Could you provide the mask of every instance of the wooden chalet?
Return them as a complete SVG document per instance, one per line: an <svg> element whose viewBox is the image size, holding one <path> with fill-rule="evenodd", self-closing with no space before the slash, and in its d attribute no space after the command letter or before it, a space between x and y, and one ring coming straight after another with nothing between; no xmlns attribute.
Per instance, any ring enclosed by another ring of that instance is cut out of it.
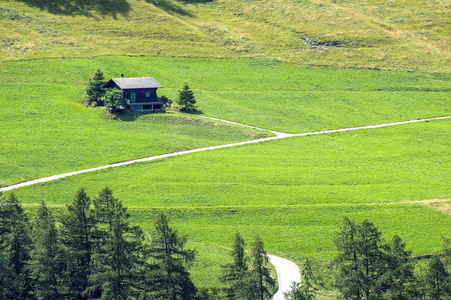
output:
<svg viewBox="0 0 451 300"><path fill-rule="evenodd" d="M162 111L164 108L162 103L157 95L156 89L164 87L152 77L128 78L124 78L122 74L120 78L114 78L109 80L102 88L116 88L122 90L124 98L132 111L149 112Z"/></svg>

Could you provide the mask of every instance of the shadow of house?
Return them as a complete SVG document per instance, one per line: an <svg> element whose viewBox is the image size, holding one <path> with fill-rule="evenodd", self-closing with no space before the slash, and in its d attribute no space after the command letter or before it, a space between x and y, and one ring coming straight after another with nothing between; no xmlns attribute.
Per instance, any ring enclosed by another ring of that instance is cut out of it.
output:
<svg viewBox="0 0 451 300"><path fill-rule="evenodd" d="M95 11L99 13L103 16L111 16L115 18L119 15L126 17L132 9L127 0L17 0L25 3L30 6L41 9L53 14L75 16L75 15L92 16L91 12Z"/></svg>
<svg viewBox="0 0 451 300"><path fill-rule="evenodd" d="M114 88L122 90L124 98L131 111L144 112L156 112L164 110L164 105L157 95L156 90L159 88L163 88L163 86L151 77L127 78L120 77L122 78L114 78L109 80L102 88Z"/></svg>

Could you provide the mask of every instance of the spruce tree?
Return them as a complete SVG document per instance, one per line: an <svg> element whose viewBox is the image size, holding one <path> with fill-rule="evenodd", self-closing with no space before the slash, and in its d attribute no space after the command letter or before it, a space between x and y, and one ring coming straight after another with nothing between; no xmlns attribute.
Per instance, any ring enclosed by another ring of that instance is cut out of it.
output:
<svg viewBox="0 0 451 300"><path fill-rule="evenodd" d="M190 278L190 273L186 270L195 258L195 251L190 249L185 249L187 237L179 235L177 230L170 227L166 215L162 213L157 216L155 223L155 229L151 234L151 244L149 249L149 253L151 260L149 281L152 285L149 290L150 294L157 299L177 300L180 299L194 299L197 290Z"/></svg>
<svg viewBox="0 0 451 300"><path fill-rule="evenodd" d="M92 271L89 275L89 285L86 294L94 298L99 297L102 299L125 299L129 296L138 296L139 292L135 287L139 253L138 254L143 238L142 230L138 227L131 226L127 210L118 199L113 197L112 191L106 187L100 192L98 197L93 200L95 221L97 229L95 235L96 240L94 244L92 259Z"/></svg>
<svg viewBox="0 0 451 300"><path fill-rule="evenodd" d="M64 299L65 292L63 287L64 285L64 274L65 270L64 257L64 250L56 227L54 218L52 214L48 209L43 202L38 209L34 224L33 239L34 248L31 253L31 272L36 281L35 294L38 299L43 299L54 300Z"/></svg>
<svg viewBox="0 0 451 300"><path fill-rule="evenodd" d="M258 299L263 300L271 295L271 290L275 285L275 281L270 275L270 271L267 265L269 261L268 257L264 249L264 245L260 237L257 235L253 244L252 243L251 258L251 268L250 270L251 284L248 290L252 291L252 299Z"/></svg>
<svg viewBox="0 0 451 300"><path fill-rule="evenodd" d="M30 257L31 246L32 242L29 233L31 226L22 206L15 194L11 193L8 197L0 197L0 251L1 260L0 277L0 288L4 298L17 299L27 299L31 297L32 283L28 266Z"/></svg>
<svg viewBox="0 0 451 300"><path fill-rule="evenodd" d="M93 78L89 80L89 81L86 88L86 104L89 106L101 105L102 104L102 100L101 100L105 93L105 89L103 87L104 83L103 80L105 79L103 74L101 70L99 69L98 69L95 74Z"/></svg>
<svg viewBox="0 0 451 300"><path fill-rule="evenodd" d="M190 112L195 110L196 106L195 107L196 102L193 91L190 88L186 82L185 84L182 91L179 91L178 104L182 106L186 109L186 111Z"/></svg>
<svg viewBox="0 0 451 300"><path fill-rule="evenodd" d="M76 194L74 198L73 203L67 206L67 211L63 218L62 236L64 244L67 248L67 271L68 275L67 288L70 292L69 299L89 299L85 292L88 287L88 279L91 272L92 253L94 245L95 223L93 216L93 212L90 207L92 202L82 187Z"/></svg>

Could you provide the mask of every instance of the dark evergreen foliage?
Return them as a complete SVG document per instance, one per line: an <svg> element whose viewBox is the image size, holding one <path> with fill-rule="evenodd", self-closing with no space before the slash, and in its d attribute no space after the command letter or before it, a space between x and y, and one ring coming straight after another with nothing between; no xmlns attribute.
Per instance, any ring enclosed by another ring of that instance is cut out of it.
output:
<svg viewBox="0 0 451 300"><path fill-rule="evenodd" d="M446 270L445 266L442 261L438 255L434 255L429 262L428 267L426 271L426 294L429 299L437 300L442 299L449 299L451 296L451 278L450 273Z"/></svg>
<svg viewBox="0 0 451 300"><path fill-rule="evenodd" d="M31 273L36 282L34 291L38 299L63 299L68 291L64 289L65 275L64 249L56 227L54 217L43 202L38 209L36 218L34 224L33 237L34 247L31 253Z"/></svg>
<svg viewBox="0 0 451 300"><path fill-rule="evenodd" d="M24 210L15 194L11 193L8 197L0 197L0 266L0 295L5 299L27 299L31 297L32 283L28 266L32 241L29 235L31 227L27 216L25 215Z"/></svg>
<svg viewBox="0 0 451 300"><path fill-rule="evenodd" d="M128 296L138 296L139 292L135 288L136 269L139 255L138 251L144 238L142 230L138 227L131 226L129 220L129 215L126 209L119 200L113 197L112 192L106 186L93 201L95 222L97 226L95 235L96 239L94 246L92 258L92 271L89 276L89 287L86 293L92 297L100 294L102 299L127 299Z"/></svg>
<svg viewBox="0 0 451 300"><path fill-rule="evenodd" d="M63 225L62 230L62 234L63 242L66 247L67 267L67 273L68 277L67 284L67 288L71 293L69 299L75 299L79 300L88 298L85 293L88 286L88 279L91 272L91 267L94 242L94 235L96 226L91 207L91 200L87 195L83 188L77 192L72 204L67 206L67 211L62 220Z"/></svg>
<svg viewBox="0 0 451 300"><path fill-rule="evenodd" d="M259 236L257 235L253 244L252 243L251 258L250 278L251 278L249 289L252 294L252 299L256 299L263 300L271 296L272 289L275 285L275 281L270 275L270 271L267 265L269 262L269 260L265 250L263 242Z"/></svg>
<svg viewBox="0 0 451 300"><path fill-rule="evenodd" d="M239 232L236 232L233 246L231 254L233 260L230 264L222 265L223 271L223 275L220 279L220 281L228 285L225 289L228 299L246 299L249 293L248 288L248 259L244 249L246 244L244 240L241 236Z"/></svg>
<svg viewBox="0 0 451 300"><path fill-rule="evenodd" d="M102 103L102 97L103 97L105 93L105 89L103 88L104 82L104 75L100 69L98 69L95 74L93 78L89 80L89 81L86 88L86 105L91 106L101 105Z"/></svg>
<svg viewBox="0 0 451 300"><path fill-rule="evenodd" d="M149 255L151 259L151 264L149 268L148 278L153 286L149 290L152 297L156 299L164 299L173 300L184 299L188 300L194 298L197 292L196 288L192 282L187 268L195 259L195 250L185 249L187 240L187 236L179 236L178 231L170 227L166 215L162 213L158 215L155 224L155 229L151 234L151 244L149 250Z"/></svg>
<svg viewBox="0 0 451 300"><path fill-rule="evenodd" d="M186 111L190 112L195 110L196 106L195 107L196 102L193 91L190 88L186 82L185 84L182 91L179 91L178 104L182 106Z"/></svg>

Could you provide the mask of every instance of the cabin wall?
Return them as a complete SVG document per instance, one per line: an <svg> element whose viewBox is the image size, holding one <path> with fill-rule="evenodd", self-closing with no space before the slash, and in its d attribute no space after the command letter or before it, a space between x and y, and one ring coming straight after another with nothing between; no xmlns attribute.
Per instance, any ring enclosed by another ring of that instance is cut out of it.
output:
<svg viewBox="0 0 451 300"><path fill-rule="evenodd" d="M124 90L124 98L126 99L130 99L132 103L154 102L158 101L157 93L156 92L157 88L152 88L154 89L130 89ZM133 92L134 94L134 102L132 101L133 99Z"/></svg>

